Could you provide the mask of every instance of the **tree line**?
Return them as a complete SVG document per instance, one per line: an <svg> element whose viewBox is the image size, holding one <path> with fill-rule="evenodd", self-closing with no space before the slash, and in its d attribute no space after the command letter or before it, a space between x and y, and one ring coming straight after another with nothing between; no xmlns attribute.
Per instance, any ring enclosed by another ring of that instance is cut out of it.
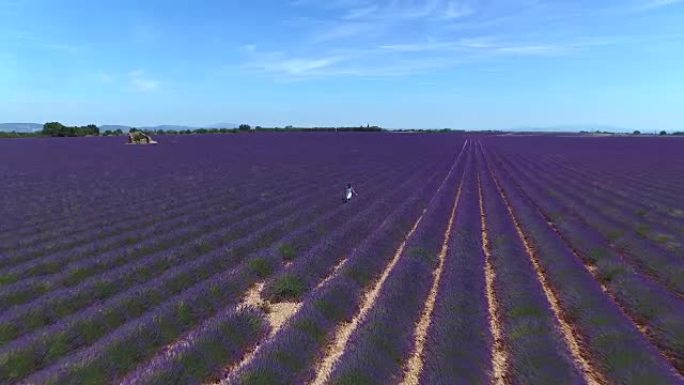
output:
<svg viewBox="0 0 684 385"><path fill-rule="evenodd" d="M131 132L142 131L147 134L152 135L183 135L206 134L230 134L252 132L308 132L315 131L338 132L358 131L359 132L376 132L385 131L382 127L369 125L354 127L297 127L293 126L277 127L271 127L253 126L246 124L242 124L235 128L202 128L179 130L162 130L130 128L127 133L121 129L101 131L99 127L93 124L82 126L67 126L57 122L44 123L42 130L37 132L0 132L0 138L41 137L41 136L56 137L104 136L122 136Z"/></svg>
<svg viewBox="0 0 684 385"><path fill-rule="evenodd" d="M203 128L179 130L161 130L130 128L129 132L142 131L149 135L183 135L206 134L229 134L255 132L382 132L386 131L397 132L431 133L450 132L466 132L447 128L422 130L416 129L402 129L388 130L375 125L332 127L298 127L290 125L283 127L273 127L251 126L247 124L242 124L235 128ZM82 126L67 126L57 122L49 122L44 124L41 131L28 133L22 132L0 132L0 138L11 138L44 136L55 137L102 136L122 136L128 134L121 129L100 131L99 127L93 124ZM484 130L477 133L501 134L505 131ZM684 136L684 132L674 132L669 135ZM666 131L660 131L659 136L668 135ZM634 131L631 135L641 135L640 131ZM581 134L589 134L593 132L582 131Z"/></svg>
<svg viewBox="0 0 684 385"><path fill-rule="evenodd" d="M97 136L100 134L100 130L96 125L92 124L84 126L66 126L58 122L50 122L43 125L42 133L44 136L59 137L67 137L90 136Z"/></svg>

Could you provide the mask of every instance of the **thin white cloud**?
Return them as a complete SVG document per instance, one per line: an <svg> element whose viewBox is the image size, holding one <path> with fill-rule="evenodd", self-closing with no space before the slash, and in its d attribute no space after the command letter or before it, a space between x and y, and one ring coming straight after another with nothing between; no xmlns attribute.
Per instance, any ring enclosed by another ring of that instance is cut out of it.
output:
<svg viewBox="0 0 684 385"><path fill-rule="evenodd" d="M324 30L314 36L314 42L322 42L341 39L350 38L366 33L370 33L372 31L377 30L378 26L371 23L357 22L341 22L332 24Z"/></svg>
<svg viewBox="0 0 684 385"><path fill-rule="evenodd" d="M357 0L332 0L324 2L320 2L309 0L300 0L289 3L295 7L310 6L319 7L329 10L333 10L342 14L340 18L348 20L401 22L419 19L451 19L460 18L472 14L475 10L472 4L475 0L425 0L421 1L403 0L385 0L379 1Z"/></svg>
<svg viewBox="0 0 684 385"><path fill-rule="evenodd" d="M136 92L150 92L158 89L160 85L159 81L149 78L143 70L135 70L128 73L129 85L131 89Z"/></svg>
<svg viewBox="0 0 684 385"><path fill-rule="evenodd" d="M309 6L321 8L338 17L317 19L306 18L293 21L293 25L307 25L311 36L310 41L316 43L337 40L346 40L363 36L363 40L385 34L389 34L410 28L414 23L433 24L440 29L442 24L462 19L474 14L476 10L470 3L475 0L432 0L418 1L396 0L373 1L363 0L332 0L324 2L316 2L309 0L299 0L290 4L297 7Z"/></svg>
<svg viewBox="0 0 684 385"><path fill-rule="evenodd" d="M498 47L493 50L493 53L513 55L556 55L569 52L570 46L554 45L532 44L534 45L518 45Z"/></svg>
<svg viewBox="0 0 684 385"><path fill-rule="evenodd" d="M335 65L349 58L349 56L338 53L328 53L316 55L293 56L281 51L272 51L264 52L259 50L256 45L249 45L247 49L241 49L249 57L242 67L250 72L265 73L273 75L282 78L302 78L315 76L328 70Z"/></svg>
<svg viewBox="0 0 684 385"><path fill-rule="evenodd" d="M97 76L97 78L100 82L109 84L114 82L114 77L110 74L106 72L99 72L96 76Z"/></svg>
<svg viewBox="0 0 684 385"><path fill-rule="evenodd" d="M517 58L522 57L549 57L580 54L600 46L638 43L631 39L595 36L578 37L556 31L542 32L529 26L529 20L536 20L541 25L571 20L585 16L584 10L572 4L542 0L519 0L512 4L496 5L476 0L330 0L323 2L312 0L296 0L289 3L294 7L319 8L318 18L312 18L308 12L304 23L301 18L288 24L293 28L300 28L306 37L293 46L281 45L275 50L263 49L257 50L256 46L243 47L242 52L245 57L241 68L282 80L295 80L339 76L404 76L453 69L463 64L476 62L491 63L503 57ZM642 6L660 7L684 0L638 0ZM599 7L606 12L609 6Z"/></svg>
<svg viewBox="0 0 684 385"><path fill-rule="evenodd" d="M553 44L508 42L485 36L480 38L464 39L453 41L440 41L432 39L424 42L385 44L365 49L332 49L313 55L304 55L292 56L284 51L262 52L255 49L249 52L250 58L243 67L249 71L266 74L280 80L297 80L326 77L345 76L376 77L403 76L425 73L436 70L446 70L464 63L487 60L494 57L507 56L550 56L567 54L581 47L581 43Z"/></svg>
<svg viewBox="0 0 684 385"><path fill-rule="evenodd" d="M330 67L343 59L339 57L324 57L322 58L297 58L285 60L274 65L271 62L271 68L267 68L270 70L280 71L290 75L299 76L305 76Z"/></svg>
<svg viewBox="0 0 684 385"><path fill-rule="evenodd" d="M638 10L650 10L664 7L684 2L684 0L640 0L636 2L635 7Z"/></svg>
<svg viewBox="0 0 684 385"><path fill-rule="evenodd" d="M60 43L47 43L42 45L43 47L50 50L58 51L70 54L76 54L82 52L84 48L84 46L76 44Z"/></svg>
<svg viewBox="0 0 684 385"><path fill-rule="evenodd" d="M471 6L466 3L459 1L450 1L447 6L444 12L443 17L446 19L460 19L466 16L473 14L475 11Z"/></svg>
<svg viewBox="0 0 684 385"><path fill-rule="evenodd" d="M355 8L348 10L346 15L342 18L349 19L361 19L366 18L376 13L380 9L378 5L374 4L375 5L366 6Z"/></svg>

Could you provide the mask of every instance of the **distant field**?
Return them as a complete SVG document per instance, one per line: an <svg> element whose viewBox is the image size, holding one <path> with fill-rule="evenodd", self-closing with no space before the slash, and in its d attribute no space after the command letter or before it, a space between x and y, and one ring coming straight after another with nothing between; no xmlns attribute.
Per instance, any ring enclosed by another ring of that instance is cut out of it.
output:
<svg viewBox="0 0 684 385"><path fill-rule="evenodd" d="M329 133L259 133L235 135L159 136L157 146L125 146L125 137L0 140L0 384L682 384L684 371L684 142L674 138L499 136L449 134ZM345 205L342 200L345 185L351 182L359 195Z"/></svg>

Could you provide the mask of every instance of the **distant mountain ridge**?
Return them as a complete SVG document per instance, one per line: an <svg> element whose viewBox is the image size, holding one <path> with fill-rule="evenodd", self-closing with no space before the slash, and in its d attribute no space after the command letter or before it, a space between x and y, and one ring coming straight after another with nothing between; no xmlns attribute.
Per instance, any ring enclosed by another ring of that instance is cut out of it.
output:
<svg viewBox="0 0 684 385"><path fill-rule="evenodd" d="M126 125L115 125L111 124L99 125L100 131L103 132L108 130L113 131L119 129L126 132L134 127L144 130L174 130L178 131L183 130L195 130L201 128L237 128L239 125L232 123L216 123L211 125L201 126L169 125L146 126L142 127ZM0 123L0 132L19 132L23 133L30 132L37 132L42 130L44 124L34 123Z"/></svg>
<svg viewBox="0 0 684 385"><path fill-rule="evenodd" d="M0 131L10 132L14 131L15 132L27 133L41 131L43 127L43 124L33 123L0 123Z"/></svg>
<svg viewBox="0 0 684 385"><path fill-rule="evenodd" d="M628 128L605 125L580 124L576 125L566 125L544 126L522 126L513 128L511 131L541 132L578 132L583 131L592 132L596 131L618 133L630 133L634 130Z"/></svg>

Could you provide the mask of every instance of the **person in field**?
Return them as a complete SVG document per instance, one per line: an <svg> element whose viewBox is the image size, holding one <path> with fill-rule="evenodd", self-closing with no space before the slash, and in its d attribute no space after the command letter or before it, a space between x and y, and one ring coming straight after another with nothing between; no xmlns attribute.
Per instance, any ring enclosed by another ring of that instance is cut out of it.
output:
<svg viewBox="0 0 684 385"><path fill-rule="evenodd" d="M358 194L354 189L351 184L347 184L345 191L344 202L345 203L349 202L354 195L358 196Z"/></svg>

